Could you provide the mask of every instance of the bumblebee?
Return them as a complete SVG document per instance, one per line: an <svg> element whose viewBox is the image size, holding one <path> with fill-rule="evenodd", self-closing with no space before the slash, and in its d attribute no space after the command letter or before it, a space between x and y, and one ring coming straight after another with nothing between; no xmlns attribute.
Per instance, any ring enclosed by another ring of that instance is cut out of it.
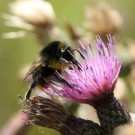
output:
<svg viewBox="0 0 135 135"><path fill-rule="evenodd" d="M64 70L65 68L70 67L71 64L74 64L80 71L81 69L81 65L76 59L74 56L74 51L76 50L80 53L81 57L83 57L84 58L82 54L76 49L71 49L71 47L70 47L64 43L60 41L55 41L50 43L40 51L39 56L36 61L34 61L29 70L27 74L26 75L25 80L28 76L32 75L32 82L30 85L29 89L26 94L25 97L25 99L29 99L33 88L37 87L37 86L42 90L43 88L47 88L49 85L48 80L51 79L52 79L58 82L64 83L70 87L74 87L66 81L66 80L59 76Z"/></svg>

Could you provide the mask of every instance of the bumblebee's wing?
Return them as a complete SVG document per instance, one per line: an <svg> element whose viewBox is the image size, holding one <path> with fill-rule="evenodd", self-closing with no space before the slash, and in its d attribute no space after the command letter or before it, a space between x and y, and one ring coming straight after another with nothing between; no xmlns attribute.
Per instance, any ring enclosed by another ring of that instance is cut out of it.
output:
<svg viewBox="0 0 135 135"><path fill-rule="evenodd" d="M26 74L23 80L23 81L27 79L30 75L42 65L45 60L46 59L44 59L40 57L35 61L33 62L30 68Z"/></svg>

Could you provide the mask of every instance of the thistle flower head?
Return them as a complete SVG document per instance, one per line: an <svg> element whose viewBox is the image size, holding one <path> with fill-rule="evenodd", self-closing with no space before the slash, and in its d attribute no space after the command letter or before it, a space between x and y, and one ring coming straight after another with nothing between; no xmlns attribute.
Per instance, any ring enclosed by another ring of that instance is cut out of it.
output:
<svg viewBox="0 0 135 135"><path fill-rule="evenodd" d="M96 47L97 53L93 50L89 43L87 43L88 49L87 48L88 52L82 45L82 52L86 57L86 59L82 61L82 70L80 71L74 67L73 66L73 70L67 70L67 74L63 76L68 82L68 83L72 84L73 88L70 87L64 84L61 85L61 87L57 87L53 88L55 93L59 95L60 96L72 101L84 103L88 103L92 102L96 100L101 100L106 97L113 94L113 92L118 76L121 67L121 63L119 60L116 52L116 48L114 40L110 35L106 37L108 37L108 42L106 46L98 35L97 38Z"/></svg>

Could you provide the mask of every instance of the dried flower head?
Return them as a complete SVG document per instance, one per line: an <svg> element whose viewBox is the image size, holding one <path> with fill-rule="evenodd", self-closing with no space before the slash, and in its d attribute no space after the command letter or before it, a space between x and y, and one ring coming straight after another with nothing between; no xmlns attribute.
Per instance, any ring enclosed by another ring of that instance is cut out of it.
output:
<svg viewBox="0 0 135 135"><path fill-rule="evenodd" d="M34 31L34 33L37 37L38 40L43 44L45 44L49 40L51 33L50 35L51 31L53 34L53 29L56 28L55 18L55 14L52 7L51 3L48 2L43 0L18 0L14 2L13 2L9 5L10 9L11 15L3 14L3 18L5 19L5 23L7 26L20 28L26 30L30 31ZM4 38L18 38L18 34L16 34L16 36L14 31L14 35L11 33L4 35L3 34ZM19 36L25 36L23 35L25 34L21 35Z"/></svg>
<svg viewBox="0 0 135 135"><path fill-rule="evenodd" d="M34 26L43 27L52 27L54 24L55 20L55 16L52 6L49 2L41 0L20 0L18 1L17 1L13 3L11 3L10 8L12 14L20 19L24 22Z"/></svg>
<svg viewBox="0 0 135 135"><path fill-rule="evenodd" d="M105 36L107 34L114 34L119 31L119 30L121 26L123 21L122 17L118 11L113 9L110 7L104 4L101 4L96 7L94 8L87 7L85 12L86 20L85 26L86 26L91 29L94 34L99 34L100 36L104 35Z"/></svg>
<svg viewBox="0 0 135 135"><path fill-rule="evenodd" d="M30 120L27 122L35 125L37 125L45 127L54 128L52 129L60 130L60 128L69 116L70 115L72 114L66 110L66 109L56 102L53 101L42 97L34 96L36 97L33 97L29 100L23 102L23 109L22 107L23 112L24 112L30 116Z"/></svg>
<svg viewBox="0 0 135 135"><path fill-rule="evenodd" d="M67 70L67 74L64 76L67 81L71 84L72 84L73 88L69 87L68 86L63 84L59 87L57 87L53 88L55 93L59 95L60 96L72 101L84 103L90 103L96 100L101 100L106 97L113 94L113 92L119 73L121 67L121 63L118 58L116 51L116 46L114 40L110 37L112 36L107 36L108 38L108 42L107 46L105 45L99 36L97 36L97 40L96 45L97 53L94 53L92 48L88 42L87 45L90 48L86 50L82 45L83 50L82 54L86 55L86 59L82 61L82 70L80 71L74 67L73 68L72 66L73 70ZM89 56L89 52L90 54L92 56Z"/></svg>
<svg viewBox="0 0 135 135"><path fill-rule="evenodd" d="M33 97L29 100L26 101L25 99L23 102L23 106L22 110L30 117L29 122L30 124L34 124L40 126L52 128L58 131L63 135L81 135L85 134L94 135L106 135L106 133L98 124L91 121L78 118L75 117L71 112L66 109L60 104L55 101L50 100L42 97L36 96L34 97Z"/></svg>

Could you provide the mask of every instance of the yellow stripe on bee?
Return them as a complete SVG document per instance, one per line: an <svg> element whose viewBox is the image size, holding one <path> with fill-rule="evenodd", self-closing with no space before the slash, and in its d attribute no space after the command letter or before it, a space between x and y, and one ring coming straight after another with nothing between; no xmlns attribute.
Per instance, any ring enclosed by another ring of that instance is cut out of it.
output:
<svg viewBox="0 0 135 135"><path fill-rule="evenodd" d="M64 48L65 44L66 43L60 42L59 44L59 48Z"/></svg>
<svg viewBox="0 0 135 135"><path fill-rule="evenodd" d="M51 60L50 65L49 63L49 67L55 68L57 70L63 70L70 64L62 64L57 62L59 61L55 60Z"/></svg>

